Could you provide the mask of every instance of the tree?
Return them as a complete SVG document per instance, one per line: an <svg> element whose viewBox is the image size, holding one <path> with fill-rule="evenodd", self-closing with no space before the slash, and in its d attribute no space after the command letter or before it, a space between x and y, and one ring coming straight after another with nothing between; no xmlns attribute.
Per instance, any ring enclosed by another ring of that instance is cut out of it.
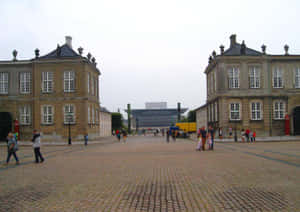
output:
<svg viewBox="0 0 300 212"><path fill-rule="evenodd" d="M111 114L112 116L112 130L121 129L123 126L123 117L121 113L116 112Z"/></svg>
<svg viewBox="0 0 300 212"><path fill-rule="evenodd" d="M194 110L192 110L188 112L188 116L187 119L188 117L188 122L196 122L196 111Z"/></svg>

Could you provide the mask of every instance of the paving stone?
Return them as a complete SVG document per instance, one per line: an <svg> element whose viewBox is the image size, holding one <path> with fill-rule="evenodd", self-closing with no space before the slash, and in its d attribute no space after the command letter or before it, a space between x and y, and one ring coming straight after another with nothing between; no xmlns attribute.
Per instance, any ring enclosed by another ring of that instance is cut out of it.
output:
<svg viewBox="0 0 300 212"><path fill-rule="evenodd" d="M147 136L129 137L127 144L123 144L115 141L90 145L86 147L81 145L65 146L42 146L42 152L47 160L41 164L35 164L31 147L22 147L18 153L21 162L19 166L14 165L13 157L10 165L6 166L2 163L6 156L6 148L0 145L0 211L125 211L154 211L173 212L182 211L300 211L300 142L253 143L216 143L214 151L195 152L196 143L189 140L183 140L179 139L175 142L166 143L164 138Z"/></svg>

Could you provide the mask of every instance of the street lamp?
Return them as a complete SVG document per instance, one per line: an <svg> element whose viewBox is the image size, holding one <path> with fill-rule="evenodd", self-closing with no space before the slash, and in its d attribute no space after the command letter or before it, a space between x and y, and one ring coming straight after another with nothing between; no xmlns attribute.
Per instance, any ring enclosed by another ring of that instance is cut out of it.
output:
<svg viewBox="0 0 300 212"><path fill-rule="evenodd" d="M71 145L72 144L71 137L71 122L73 121L73 117L70 113L69 115L68 113L67 118L69 129L68 144Z"/></svg>

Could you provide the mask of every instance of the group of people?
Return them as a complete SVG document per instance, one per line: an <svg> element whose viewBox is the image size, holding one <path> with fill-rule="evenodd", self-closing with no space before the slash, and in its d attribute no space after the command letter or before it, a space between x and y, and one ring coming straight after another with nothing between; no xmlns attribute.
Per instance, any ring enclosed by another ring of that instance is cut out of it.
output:
<svg viewBox="0 0 300 212"><path fill-rule="evenodd" d="M207 130L204 125L203 127L199 128L197 134L198 141L196 151L205 151L206 143L207 141L208 145L208 150L214 150L214 130L212 126L209 126L209 127Z"/></svg>
<svg viewBox="0 0 300 212"><path fill-rule="evenodd" d="M124 144L126 142L127 138L127 131L123 129L121 130L117 129L114 133L116 136L119 142L121 141L121 135L123 139Z"/></svg>
<svg viewBox="0 0 300 212"><path fill-rule="evenodd" d="M9 163L11 156L15 156L14 157L16 161L16 165L19 165L19 159L17 155L17 151L19 150L18 140L16 135L11 132L9 132L7 138L7 154L6 165ZM33 133L33 137L32 139L34 152L35 158L35 162L37 163L41 162L41 164L45 160L42 155L40 151L41 144L40 137L40 132L39 134L37 130L34 130Z"/></svg>
<svg viewBox="0 0 300 212"><path fill-rule="evenodd" d="M255 142L256 136L256 132L254 131L249 130L251 129L245 129L247 130L242 129L241 132L241 141L243 142L247 141L248 142Z"/></svg>

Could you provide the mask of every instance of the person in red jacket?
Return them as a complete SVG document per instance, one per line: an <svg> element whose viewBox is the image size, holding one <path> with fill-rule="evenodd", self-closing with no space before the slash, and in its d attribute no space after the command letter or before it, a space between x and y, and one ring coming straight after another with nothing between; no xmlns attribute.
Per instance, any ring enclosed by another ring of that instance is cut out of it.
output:
<svg viewBox="0 0 300 212"><path fill-rule="evenodd" d="M245 132L245 135L246 137L248 143L249 141L250 129L249 131L248 127Z"/></svg>

